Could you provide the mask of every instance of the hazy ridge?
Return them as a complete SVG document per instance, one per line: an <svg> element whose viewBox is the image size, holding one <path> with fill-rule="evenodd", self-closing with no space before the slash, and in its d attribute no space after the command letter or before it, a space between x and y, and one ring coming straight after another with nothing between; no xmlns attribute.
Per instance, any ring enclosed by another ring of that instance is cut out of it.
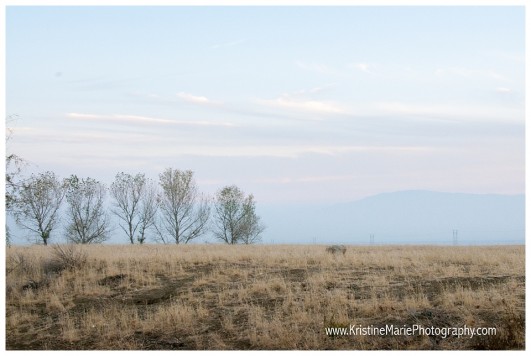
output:
<svg viewBox="0 0 531 356"><path fill-rule="evenodd" d="M369 244L372 233L376 244L389 243L453 244L453 230L457 230L458 244L504 244L525 243L525 195L467 194L414 190L380 194L349 203L324 206L263 206L260 213L268 228L264 235L264 243L332 243Z"/></svg>

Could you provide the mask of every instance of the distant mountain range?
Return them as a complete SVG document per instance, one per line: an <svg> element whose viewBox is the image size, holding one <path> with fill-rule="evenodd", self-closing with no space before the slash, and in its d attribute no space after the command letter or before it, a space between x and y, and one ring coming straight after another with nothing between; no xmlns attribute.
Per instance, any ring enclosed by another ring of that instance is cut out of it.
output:
<svg viewBox="0 0 531 356"><path fill-rule="evenodd" d="M453 244L455 234L458 245L479 244L523 244L525 240L525 195L509 195L446 193L427 191L403 191L376 195L355 202L324 206L258 206L260 216L267 227L263 239L263 243L320 243L370 244L372 234L376 244Z"/></svg>

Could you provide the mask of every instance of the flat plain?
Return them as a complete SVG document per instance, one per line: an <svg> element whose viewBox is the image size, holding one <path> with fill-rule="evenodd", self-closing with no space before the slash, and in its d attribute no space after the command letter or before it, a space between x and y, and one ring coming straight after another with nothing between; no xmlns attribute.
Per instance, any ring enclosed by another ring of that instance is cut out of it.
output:
<svg viewBox="0 0 531 356"><path fill-rule="evenodd" d="M323 245L205 245L169 245L13 246L6 249L6 349L11 350L376 350L418 349L422 350L525 349L525 246L348 246L345 254L330 254ZM415 326L449 328L466 326L476 328L495 327L496 335L467 337L432 335L330 335L326 330L356 326Z"/></svg>

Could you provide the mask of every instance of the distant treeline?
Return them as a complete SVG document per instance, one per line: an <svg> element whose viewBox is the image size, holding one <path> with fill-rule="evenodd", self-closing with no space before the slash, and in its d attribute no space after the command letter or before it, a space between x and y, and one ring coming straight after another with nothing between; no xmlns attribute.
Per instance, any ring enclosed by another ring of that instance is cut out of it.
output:
<svg viewBox="0 0 531 356"><path fill-rule="evenodd" d="M158 183L148 178L143 173L131 174L119 172L109 187L97 180L89 177L81 178L75 175L62 179L50 171L34 174L26 178L21 177L21 160L15 155L7 156L6 185L6 212L14 217L17 224L35 236L37 242L45 245L63 236L69 243L83 244L102 243L112 236L111 216L115 215L126 242L142 244L149 240L156 242L181 244L190 242L210 231L216 240L231 244L251 244L259 241L265 228L256 212L256 203L252 194L247 195L235 185L222 187L212 198L199 191L192 171L167 168L160 173ZM9 229L6 225L7 244L10 237Z"/></svg>

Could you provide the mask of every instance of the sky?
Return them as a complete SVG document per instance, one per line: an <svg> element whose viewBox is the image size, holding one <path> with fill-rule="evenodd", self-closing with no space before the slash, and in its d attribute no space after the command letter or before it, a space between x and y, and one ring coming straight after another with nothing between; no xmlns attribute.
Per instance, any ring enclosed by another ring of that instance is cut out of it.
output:
<svg viewBox="0 0 531 356"><path fill-rule="evenodd" d="M110 184L117 172L143 173L154 179L167 167L193 171L200 189L211 195L224 186L235 184L255 196L257 203L342 203L385 192L418 189L448 192L491 194L523 194L525 190L525 18L524 6L422 7L179 7L6 7L6 115L14 132L6 148L28 161L27 171L53 171L64 178L74 173Z"/></svg>

